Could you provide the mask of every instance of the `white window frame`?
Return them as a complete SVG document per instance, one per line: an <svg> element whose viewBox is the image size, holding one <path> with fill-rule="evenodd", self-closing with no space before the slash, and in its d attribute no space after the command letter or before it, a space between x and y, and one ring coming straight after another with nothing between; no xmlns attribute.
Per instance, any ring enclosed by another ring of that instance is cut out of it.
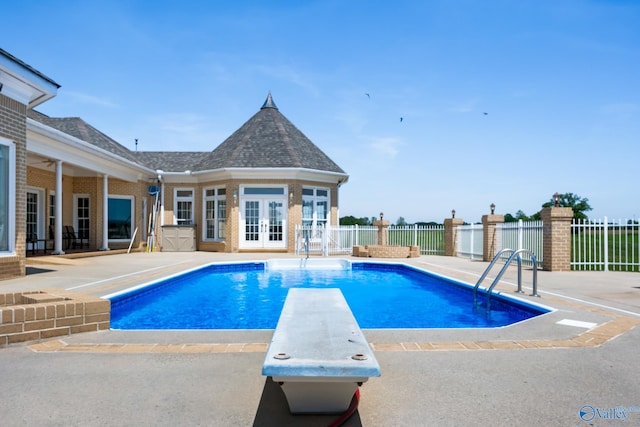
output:
<svg viewBox="0 0 640 427"><path fill-rule="evenodd" d="M330 189L323 187L315 187L305 186L302 190L302 224L305 226L310 226L314 228L330 225L330 214L331 206L330 202L331 198ZM326 201L326 210L324 219L318 218L318 205ZM312 214L311 218L305 216L304 208L305 206L305 202L311 202ZM320 191L326 192L326 195L318 195L319 190ZM310 192L314 193L310 195L305 195L305 192Z"/></svg>
<svg viewBox="0 0 640 427"><path fill-rule="evenodd" d="M15 203L16 197L15 189L16 185L16 171L15 167L16 159L16 151L15 144L10 140L0 137L0 144L8 148L7 171L7 186L4 190L0 188L0 192L5 191L7 192L6 206L0 206L1 211L0 214L0 239L0 256L15 255L15 217L16 207ZM6 243L2 241L6 235ZM1 161L5 161L3 158Z"/></svg>
<svg viewBox="0 0 640 427"><path fill-rule="evenodd" d="M226 208L227 202L226 187L222 186L223 187L211 187L203 188L202 196L203 200L202 207L202 241L224 241L226 238ZM208 202L213 202L213 214L210 219L208 215ZM208 234L208 229L211 222L213 222L214 236L209 238ZM225 215L223 219L220 214L221 210L220 204L224 204L224 209ZM207 195L207 193L213 191L213 195Z"/></svg>
<svg viewBox="0 0 640 427"><path fill-rule="evenodd" d="M135 224L135 197L127 195L117 195L109 194L107 199L114 199L129 200L131 204L130 221L130 234L132 235ZM108 241L111 242L128 242L131 240L131 236L128 238L119 239L109 238ZM109 220L107 217L107 224Z"/></svg>
<svg viewBox="0 0 640 427"><path fill-rule="evenodd" d="M195 192L194 188L180 187L182 188L174 188L173 217L173 223L176 225L194 225L195 223L194 213L195 201ZM189 222L183 219L178 219L178 206L180 202L190 202L190 218ZM189 196L178 196L178 193L182 191L188 191L192 194Z"/></svg>
<svg viewBox="0 0 640 427"><path fill-rule="evenodd" d="M45 229L47 225L45 220L46 218L46 211L45 207L46 201L45 197L46 191L42 188L28 186L26 188L26 193L31 193L36 194L37 197L35 233L38 239L45 239L48 237L48 233ZM28 218L25 219L28 221ZM25 212L27 211L25 208Z"/></svg>
<svg viewBox="0 0 640 427"><path fill-rule="evenodd" d="M55 204L56 200L55 194L55 190L51 190L49 191L48 200L48 218L47 225L50 226L55 226L56 214Z"/></svg>
<svg viewBox="0 0 640 427"><path fill-rule="evenodd" d="M91 199L89 194L73 194L73 227L76 234L79 238L84 239L88 239L90 234L91 226ZM79 225L81 219L85 219L78 216L78 199L88 199L88 212L86 218L88 221L89 225L87 233L87 236L83 236ZM66 224L62 224L63 227Z"/></svg>

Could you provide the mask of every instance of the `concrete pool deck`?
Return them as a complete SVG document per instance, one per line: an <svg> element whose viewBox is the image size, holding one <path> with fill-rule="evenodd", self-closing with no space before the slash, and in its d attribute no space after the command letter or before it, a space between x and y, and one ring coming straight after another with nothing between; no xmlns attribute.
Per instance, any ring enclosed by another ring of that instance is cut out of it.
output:
<svg viewBox="0 0 640 427"><path fill-rule="evenodd" d="M602 272L537 272L540 298L530 297L531 270L523 269L523 282L526 293L517 297L552 307L557 311L507 328L468 330L363 330L380 363L382 376L363 384L358 412L344 425L350 426L483 425L614 425L626 417L627 425L640 425L640 327L640 275L636 273ZM2 423L8 425L126 425L317 426L329 424L336 416L290 416L280 388L261 375L262 362L272 331L103 331L0 347L0 376L2 380ZM101 296L211 262L229 262L289 257L283 254L157 253L122 254L76 259L53 257L28 258L29 276L0 282L0 292L60 288ZM424 256L410 259L377 261L402 262L473 284L489 264L450 257ZM515 294L516 267L507 271L498 287L502 292Z"/></svg>

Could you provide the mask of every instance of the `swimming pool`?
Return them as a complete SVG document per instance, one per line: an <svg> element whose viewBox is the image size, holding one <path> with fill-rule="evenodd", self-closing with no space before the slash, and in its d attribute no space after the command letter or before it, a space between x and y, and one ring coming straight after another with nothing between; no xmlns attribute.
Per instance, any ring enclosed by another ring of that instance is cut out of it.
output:
<svg viewBox="0 0 640 427"><path fill-rule="evenodd" d="M124 330L195 329L275 329L288 289L292 287L340 288L361 328L376 329L399 328L474 328L506 326L548 312L545 308L516 299L494 294L491 300L491 310L488 314L483 306L473 309L472 286L405 265L367 262L344 262L345 267L332 266L299 268L277 267L266 267L265 262L213 264L124 292L106 296L111 302L111 328ZM484 294L481 290L479 301L484 302Z"/></svg>

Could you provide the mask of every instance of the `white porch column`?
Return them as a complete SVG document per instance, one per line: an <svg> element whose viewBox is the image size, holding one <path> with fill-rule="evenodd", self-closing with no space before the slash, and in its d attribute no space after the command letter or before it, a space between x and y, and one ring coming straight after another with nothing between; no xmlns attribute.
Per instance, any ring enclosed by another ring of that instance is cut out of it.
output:
<svg viewBox="0 0 640 427"><path fill-rule="evenodd" d="M108 175L104 173L103 178L103 202L102 200L103 208L102 234L103 240L102 246L99 250L104 251L110 250L108 246Z"/></svg>
<svg viewBox="0 0 640 427"><path fill-rule="evenodd" d="M54 237L54 249L52 253L54 255L61 255L65 253L62 248L63 239L62 228L63 219L62 216L63 209L62 208L62 195L63 191L62 180L62 160L56 160L55 181L55 214Z"/></svg>
<svg viewBox="0 0 640 427"><path fill-rule="evenodd" d="M164 204L165 196L164 198L165 190L165 185L164 181L161 181L161 188L159 204L160 218L160 226L166 225L164 223Z"/></svg>

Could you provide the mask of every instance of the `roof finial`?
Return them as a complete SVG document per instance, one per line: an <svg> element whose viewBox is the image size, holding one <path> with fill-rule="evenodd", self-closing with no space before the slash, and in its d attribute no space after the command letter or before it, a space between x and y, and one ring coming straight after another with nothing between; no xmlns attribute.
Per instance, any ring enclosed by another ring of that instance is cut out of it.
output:
<svg viewBox="0 0 640 427"><path fill-rule="evenodd" d="M267 98L264 103L261 109L270 108L278 109L274 102L272 98L271 92L269 91Z"/></svg>

